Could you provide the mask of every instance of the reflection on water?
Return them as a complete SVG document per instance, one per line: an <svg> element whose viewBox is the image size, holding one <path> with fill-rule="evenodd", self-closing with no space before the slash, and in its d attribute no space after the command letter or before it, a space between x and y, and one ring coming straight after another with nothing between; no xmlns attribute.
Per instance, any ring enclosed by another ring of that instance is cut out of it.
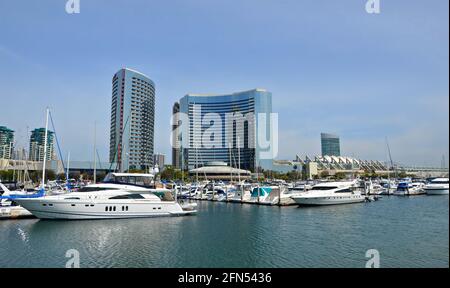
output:
<svg viewBox="0 0 450 288"><path fill-rule="evenodd" d="M80 253L80 267L365 267L365 252L369 249L378 249L380 253L382 267L449 267L449 232L448 196L438 197L415 197L409 198L387 197L375 203L304 208L290 207L272 207L226 203L199 202L199 214L195 216L162 218L106 220L62 221L46 221L34 219L0 221L0 267L64 267L67 260L64 255L68 249L77 249Z"/></svg>

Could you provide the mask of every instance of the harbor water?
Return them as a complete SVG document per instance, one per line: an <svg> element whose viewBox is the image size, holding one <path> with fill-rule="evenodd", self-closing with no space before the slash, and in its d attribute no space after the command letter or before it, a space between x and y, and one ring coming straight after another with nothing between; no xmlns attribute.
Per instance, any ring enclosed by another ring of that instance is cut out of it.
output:
<svg viewBox="0 0 450 288"><path fill-rule="evenodd" d="M79 253L81 267L362 267L366 267L366 250L375 249L380 253L380 267L449 267L449 196L418 196L414 197L384 197L378 202L320 207L276 207L216 202L198 202L199 213L195 216L158 218L109 220L58 221L31 219L0 221L0 267L65 267L67 250L76 249Z"/></svg>

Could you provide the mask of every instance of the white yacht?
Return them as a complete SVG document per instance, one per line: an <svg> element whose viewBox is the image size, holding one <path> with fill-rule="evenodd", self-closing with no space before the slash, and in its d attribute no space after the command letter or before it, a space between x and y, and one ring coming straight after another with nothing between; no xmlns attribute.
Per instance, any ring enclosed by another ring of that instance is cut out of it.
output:
<svg viewBox="0 0 450 288"><path fill-rule="evenodd" d="M429 195L448 195L449 193L449 178L438 178L434 179L424 187L424 191Z"/></svg>
<svg viewBox="0 0 450 288"><path fill-rule="evenodd" d="M325 205L344 204L366 202L366 197L361 194L361 192L355 189L355 182L325 182L316 185L308 192L303 194L291 197L297 204L302 205Z"/></svg>
<svg viewBox="0 0 450 288"><path fill-rule="evenodd" d="M397 186L397 188L393 195L400 196L411 196L425 194L424 185L423 183L419 182L400 182Z"/></svg>
<svg viewBox="0 0 450 288"><path fill-rule="evenodd" d="M250 201L251 197L251 191L253 190L253 186L251 184L242 182L235 185L235 191L231 199L228 200L231 202L238 202L236 203L246 202Z"/></svg>
<svg viewBox="0 0 450 288"><path fill-rule="evenodd" d="M380 183L384 190L379 194L382 195L393 195L393 193L397 190L397 186L395 182L395 181L388 179L382 179Z"/></svg>
<svg viewBox="0 0 450 288"><path fill-rule="evenodd" d="M45 196L38 198L26 198L14 200L29 211L38 218L49 219L95 219L128 218L167 216L176 216L196 213L195 204L188 203L181 206L172 195L171 190L165 189L157 189L153 188L152 183L153 175L149 174L121 173L109 173L102 183L89 185L82 188L77 191L60 195Z"/></svg>

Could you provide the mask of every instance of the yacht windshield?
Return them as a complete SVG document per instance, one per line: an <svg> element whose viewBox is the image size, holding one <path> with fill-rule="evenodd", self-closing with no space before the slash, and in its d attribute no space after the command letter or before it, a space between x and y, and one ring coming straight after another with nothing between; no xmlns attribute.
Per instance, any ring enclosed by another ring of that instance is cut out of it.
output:
<svg viewBox="0 0 450 288"><path fill-rule="evenodd" d="M432 181L431 184L449 184L449 181Z"/></svg>
<svg viewBox="0 0 450 288"><path fill-rule="evenodd" d="M152 187L152 178L149 176L135 176L131 175L125 176L117 176L111 173L107 175L103 181L103 183L127 184L135 185L139 186L148 187Z"/></svg>

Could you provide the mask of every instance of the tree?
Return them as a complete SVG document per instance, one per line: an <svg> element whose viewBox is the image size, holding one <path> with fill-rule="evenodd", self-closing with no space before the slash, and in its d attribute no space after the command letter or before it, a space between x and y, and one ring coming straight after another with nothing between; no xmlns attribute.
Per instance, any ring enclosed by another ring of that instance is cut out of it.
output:
<svg viewBox="0 0 450 288"><path fill-rule="evenodd" d="M322 172L321 170L320 177L321 178L325 178L329 177L329 172L327 170L323 170Z"/></svg>
<svg viewBox="0 0 450 288"><path fill-rule="evenodd" d="M340 180L344 179L346 178L346 174L343 172L337 172L334 176L335 179Z"/></svg>

